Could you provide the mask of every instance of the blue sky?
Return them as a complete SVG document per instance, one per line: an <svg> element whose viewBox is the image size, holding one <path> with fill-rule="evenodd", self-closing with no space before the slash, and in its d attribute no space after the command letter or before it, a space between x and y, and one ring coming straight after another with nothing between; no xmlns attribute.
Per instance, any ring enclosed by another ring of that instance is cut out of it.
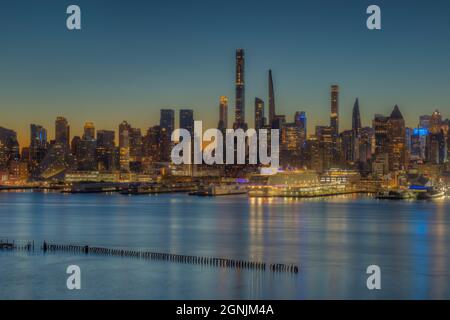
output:
<svg viewBox="0 0 450 320"><path fill-rule="evenodd" d="M354 98L359 97L363 123L369 126L374 113L390 113L394 104L398 104L409 125L416 126L418 116L438 109L448 118L450 109L450 3L446 1L376 1L354 0L341 1L189 0L180 1L56 0L17 0L0 2L0 126L17 129L21 141L27 141L29 123L38 123L46 126L52 137L55 117L61 115L67 116L74 134L79 134L85 121L93 121L98 129L116 129L121 120L127 120L134 126L144 129L159 122L160 108L194 108L195 119L205 121L207 126L217 125L219 96L225 95L230 97L230 119L233 120L234 98L234 50L242 46L246 52L246 111L248 123L253 123L253 100L257 96L267 101L267 72L270 67L274 76L278 113L287 115L291 120L296 110L307 111L310 130L317 124L327 124L329 109L329 85L336 83L341 87L341 128L349 127ZM82 9L82 30L74 32L66 29L66 7L77 3ZM371 31L366 28L366 7L371 4L380 5L382 12L382 31Z"/></svg>

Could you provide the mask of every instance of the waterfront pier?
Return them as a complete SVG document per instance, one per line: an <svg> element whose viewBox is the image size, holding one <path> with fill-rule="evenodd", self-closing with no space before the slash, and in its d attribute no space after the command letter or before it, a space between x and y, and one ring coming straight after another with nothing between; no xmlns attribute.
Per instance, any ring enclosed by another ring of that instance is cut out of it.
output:
<svg viewBox="0 0 450 320"><path fill-rule="evenodd" d="M58 244L49 243L44 241L40 249L43 253L60 252L66 252L90 255L98 255L122 257L149 260L164 261L174 263L194 264L217 267L240 269L247 269L263 271L267 270L272 272L299 273L299 267L293 264L273 263L268 263L260 261L252 261L213 257L196 256L167 253L123 249L99 247L84 245ZM18 245L13 242L7 242L0 241L0 250L11 250L34 251L34 242L28 242L23 245Z"/></svg>

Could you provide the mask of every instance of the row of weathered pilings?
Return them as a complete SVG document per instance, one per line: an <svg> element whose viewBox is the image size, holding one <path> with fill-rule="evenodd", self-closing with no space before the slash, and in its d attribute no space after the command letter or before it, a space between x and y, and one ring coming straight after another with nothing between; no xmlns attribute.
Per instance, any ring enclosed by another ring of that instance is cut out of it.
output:
<svg viewBox="0 0 450 320"><path fill-rule="evenodd" d="M116 249L100 247L96 247L85 245L69 245L48 243L44 241L40 249L44 252L70 252L101 255L125 257L152 260L157 260L178 263L206 265L219 267L240 269L267 270L275 272L283 272L298 273L299 269L296 265L290 264L272 263L268 264L264 262L256 261L251 261L212 257L208 257L184 255L169 253L163 253L122 249ZM34 242L29 242L23 246L17 246L12 243L9 249L13 249L30 251L34 251ZM3 249L0 245L0 249Z"/></svg>

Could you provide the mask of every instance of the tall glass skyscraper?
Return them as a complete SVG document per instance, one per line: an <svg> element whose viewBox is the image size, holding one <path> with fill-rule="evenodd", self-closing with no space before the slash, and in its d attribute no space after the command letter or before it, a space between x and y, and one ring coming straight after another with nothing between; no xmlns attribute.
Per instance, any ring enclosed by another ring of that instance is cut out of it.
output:
<svg viewBox="0 0 450 320"><path fill-rule="evenodd" d="M269 70L268 86L269 98L269 125L272 126L276 116L275 103L275 98L273 81L272 74L272 70Z"/></svg>
<svg viewBox="0 0 450 320"><path fill-rule="evenodd" d="M236 89L235 115L234 129L241 128L246 129L247 126L245 120L245 79L244 81L245 73L245 64L244 49L236 49L236 79L235 83Z"/></svg>

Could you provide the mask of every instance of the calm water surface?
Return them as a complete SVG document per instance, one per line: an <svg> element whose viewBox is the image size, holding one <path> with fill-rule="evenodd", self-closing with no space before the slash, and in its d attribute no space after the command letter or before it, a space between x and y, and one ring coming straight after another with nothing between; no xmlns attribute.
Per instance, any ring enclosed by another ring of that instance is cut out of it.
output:
<svg viewBox="0 0 450 320"><path fill-rule="evenodd" d="M22 241L31 240L61 243L136 249L189 255L222 257L247 260L299 264L300 272L296 275L160 262L111 257L16 252L0 252L0 299L320 299L331 298L382 299L450 299L450 198L431 202L383 201L357 196L307 200L283 199L250 199L243 197L198 198L180 194L170 195L131 197L114 194L65 195L57 193L19 192L0 192L0 237ZM70 291L66 289L66 267L73 264L80 266L82 274L82 290ZM366 267L374 264L380 266L382 273L382 290L369 291L366 286Z"/></svg>

